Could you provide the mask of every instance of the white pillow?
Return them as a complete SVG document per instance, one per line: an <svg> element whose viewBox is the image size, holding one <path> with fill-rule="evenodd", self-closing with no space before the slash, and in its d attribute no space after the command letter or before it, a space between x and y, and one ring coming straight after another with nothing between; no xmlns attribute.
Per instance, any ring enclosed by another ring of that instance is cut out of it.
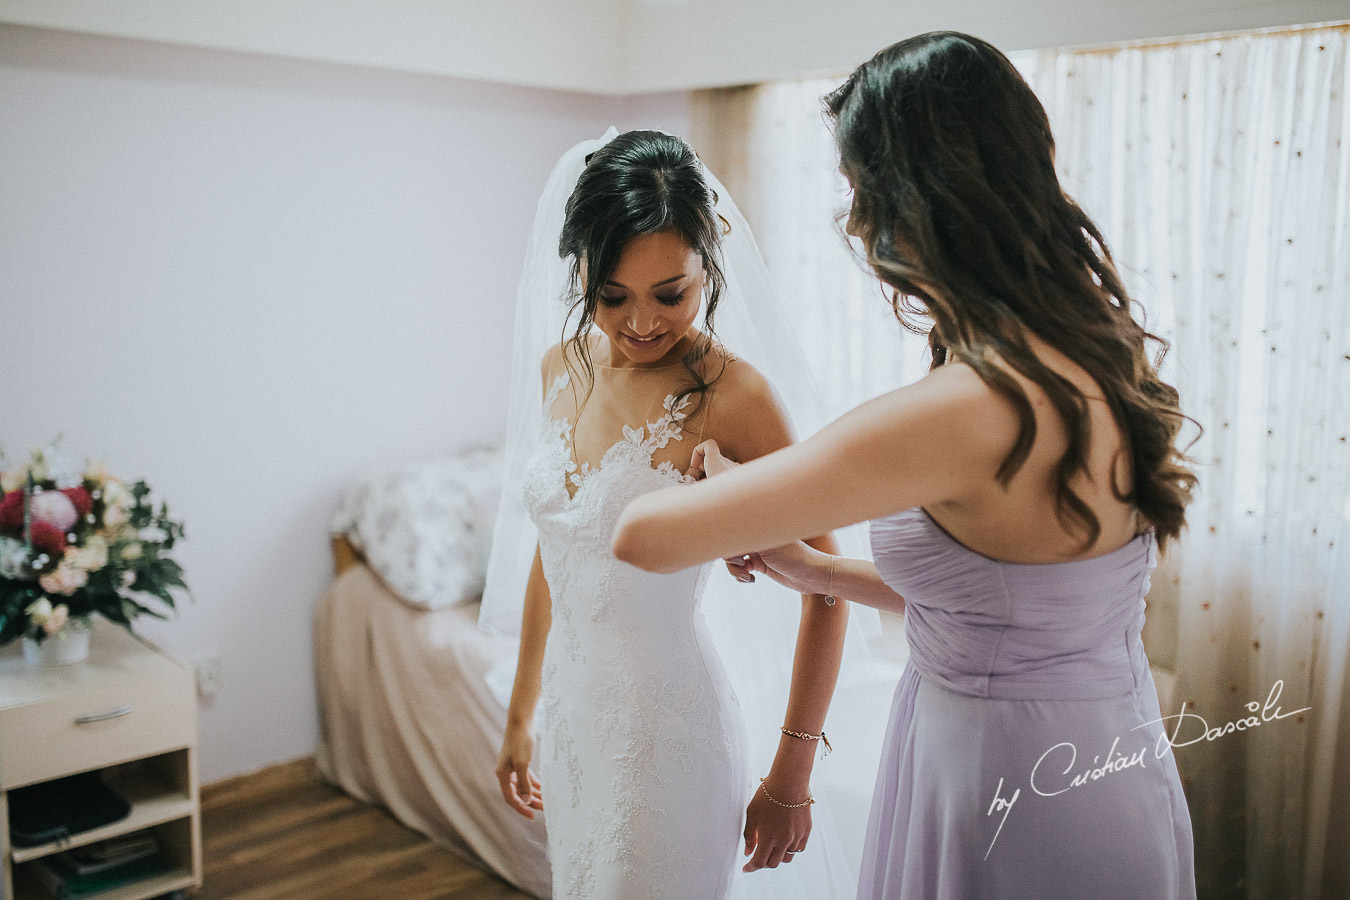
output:
<svg viewBox="0 0 1350 900"><path fill-rule="evenodd" d="M478 448L448 456L404 464L377 473L348 489L329 529L334 533L345 535L370 566L397 595L415 606L434 609L478 601L482 592L493 525L503 477L500 449Z"/></svg>

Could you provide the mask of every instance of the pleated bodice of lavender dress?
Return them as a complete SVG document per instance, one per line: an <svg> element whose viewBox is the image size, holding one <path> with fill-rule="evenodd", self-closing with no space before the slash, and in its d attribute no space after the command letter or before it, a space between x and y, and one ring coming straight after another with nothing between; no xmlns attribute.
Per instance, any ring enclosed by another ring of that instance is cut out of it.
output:
<svg viewBox="0 0 1350 900"><path fill-rule="evenodd" d="M1059 898L1194 898L1191 822L1141 638L1149 580L1156 563L1156 544L1151 531L1102 556L1054 564L1013 564L985 557L953 539L922 509L909 509L871 523L872 553L883 580L904 597L909 661L896 691L870 816L858 897L894 900L1055 900Z"/></svg>

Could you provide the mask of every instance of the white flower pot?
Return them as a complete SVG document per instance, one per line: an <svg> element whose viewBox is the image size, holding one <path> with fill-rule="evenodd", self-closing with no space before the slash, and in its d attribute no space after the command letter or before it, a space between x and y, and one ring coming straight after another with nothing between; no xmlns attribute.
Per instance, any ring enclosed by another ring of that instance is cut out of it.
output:
<svg viewBox="0 0 1350 900"><path fill-rule="evenodd" d="M86 620L70 620L58 631L40 643L28 637L23 638L22 642L25 659L31 664L52 666L69 665L83 661L88 657L91 628L91 624Z"/></svg>

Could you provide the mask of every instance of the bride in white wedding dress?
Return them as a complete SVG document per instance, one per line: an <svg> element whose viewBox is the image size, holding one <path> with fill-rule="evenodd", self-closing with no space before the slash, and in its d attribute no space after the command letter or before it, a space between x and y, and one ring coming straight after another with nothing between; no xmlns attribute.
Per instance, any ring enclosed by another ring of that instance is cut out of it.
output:
<svg viewBox="0 0 1350 900"><path fill-rule="evenodd" d="M699 606L708 577L729 578L702 565L670 575L649 574L615 560L609 549L613 523L634 496L699 476L690 470L692 449L705 437L716 437L727 456L748 461L791 442L789 422L768 380L714 337L713 324L728 281L721 244L729 227L701 164L683 140L657 132L633 132L575 148L559 165L553 178L574 180L556 247L570 267L568 334L537 362L543 397L536 394L529 453L515 464L538 539L524 592L520 650L497 775L504 800L524 816L545 810L555 898L718 898L756 893L755 876L734 877L743 836L747 870L779 867L807 851L812 825L811 776L838 670L848 607L820 594L803 597L799 637L778 750L762 783L749 774L743 711ZM822 885L851 893L843 863L830 870L825 849L815 844L815 882L802 870L801 895L821 896ZM521 291L539 290L541 305L557 298L562 286L531 285L526 277ZM781 875L768 895L788 896ZM536 712L543 711L536 750Z"/></svg>

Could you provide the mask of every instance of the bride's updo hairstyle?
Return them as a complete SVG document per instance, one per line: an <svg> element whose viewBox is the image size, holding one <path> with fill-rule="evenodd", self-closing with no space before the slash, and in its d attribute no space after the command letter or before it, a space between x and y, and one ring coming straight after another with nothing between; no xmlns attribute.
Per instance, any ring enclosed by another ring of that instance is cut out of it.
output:
<svg viewBox="0 0 1350 900"><path fill-rule="evenodd" d="M1112 486L1119 500L1133 503L1155 529L1160 546L1180 533L1196 479L1175 442L1184 419L1177 392L1156 373L1167 344L1141 326L1099 229L1061 188L1054 167L1054 141L1044 107L1010 61L989 43L955 32L934 32L902 41L879 52L825 99L845 175L854 190L848 230L860 239L870 268L893 290L891 301L898 319L908 328L929 335L936 367L951 353L1012 402L1020 417L1020 434L997 474L1005 485L1025 462L1036 434L1032 407L1016 381L994 363L994 356L1044 389L1067 427L1070 443L1058 466L1057 499L1060 521L1092 546L1100 535L1100 522L1068 485L1075 473L1086 471L1090 421L1087 398L1038 359L1024 338L1028 330L1080 366L1098 383L1121 431L1130 462L1131 484Z"/></svg>
<svg viewBox="0 0 1350 900"><path fill-rule="evenodd" d="M717 377L707 378L700 364L712 347L714 315L726 284L720 257L724 222L716 211L717 196L704 179L702 166L693 150L680 138L658 131L632 131L621 134L590 155L565 208L565 217L559 240L559 255L570 262L569 298L571 305L567 321L575 321L575 330L564 342L569 368L575 360L586 371L588 384L593 380L593 368L587 340L603 286L609 281L628 242L635 237L668 230L674 230L701 258L704 271L704 319L700 335L683 360L693 382L676 394L677 399L696 394L699 401Z"/></svg>

